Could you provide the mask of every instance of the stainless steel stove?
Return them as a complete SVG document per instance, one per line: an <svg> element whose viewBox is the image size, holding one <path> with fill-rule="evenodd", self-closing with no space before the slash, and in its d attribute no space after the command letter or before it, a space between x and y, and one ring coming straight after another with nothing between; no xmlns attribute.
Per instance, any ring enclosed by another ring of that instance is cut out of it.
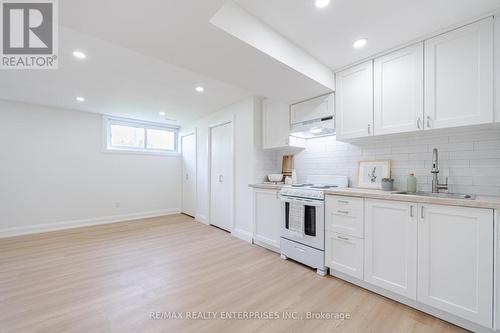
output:
<svg viewBox="0 0 500 333"><path fill-rule="evenodd" d="M281 255L283 259L292 259L317 269L318 274L322 275L326 275L326 269L324 265L324 237L325 233L324 200L324 190L335 188L348 186L348 178L345 176L309 176L306 183L302 184L296 184L282 187L280 194L283 205L283 220L281 228L281 237L280 241Z"/></svg>

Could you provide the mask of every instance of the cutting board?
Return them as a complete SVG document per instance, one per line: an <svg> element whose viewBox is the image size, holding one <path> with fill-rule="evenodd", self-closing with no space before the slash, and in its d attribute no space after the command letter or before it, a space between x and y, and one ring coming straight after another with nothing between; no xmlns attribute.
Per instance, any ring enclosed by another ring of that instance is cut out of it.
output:
<svg viewBox="0 0 500 333"><path fill-rule="evenodd" d="M290 176L292 175L293 167L293 155L285 155L283 156L282 165L282 174L285 176Z"/></svg>

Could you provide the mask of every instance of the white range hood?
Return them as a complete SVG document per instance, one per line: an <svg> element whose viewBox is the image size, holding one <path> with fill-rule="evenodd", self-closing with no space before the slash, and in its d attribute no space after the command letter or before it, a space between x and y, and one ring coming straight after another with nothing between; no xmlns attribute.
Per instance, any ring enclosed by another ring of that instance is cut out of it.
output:
<svg viewBox="0 0 500 333"><path fill-rule="evenodd" d="M334 100L334 95L332 93L304 101L290 106L290 135L296 137L307 139L311 138L331 135L335 135L335 123Z"/></svg>

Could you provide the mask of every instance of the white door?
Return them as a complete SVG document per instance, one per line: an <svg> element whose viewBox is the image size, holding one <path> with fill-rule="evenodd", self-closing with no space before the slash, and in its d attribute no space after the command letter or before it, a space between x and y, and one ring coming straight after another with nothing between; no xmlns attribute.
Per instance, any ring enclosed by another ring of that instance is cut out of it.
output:
<svg viewBox="0 0 500 333"><path fill-rule="evenodd" d="M412 203L365 199L365 270L364 277L365 281L412 299L416 299L417 293L417 205Z"/></svg>
<svg viewBox="0 0 500 333"><path fill-rule="evenodd" d="M493 121L493 21L491 17L425 41L425 99L424 103L425 115L425 128L430 129L489 123Z"/></svg>
<svg viewBox="0 0 500 333"><path fill-rule="evenodd" d="M281 102L265 99L263 102L262 120L263 124L263 149L279 148L288 146L289 142L290 123L289 110L289 105Z"/></svg>
<svg viewBox="0 0 500 333"><path fill-rule="evenodd" d="M196 206L196 136L194 133L188 135L182 136L181 141L183 168L182 181L182 212L191 216L195 216Z"/></svg>
<svg viewBox="0 0 500 333"><path fill-rule="evenodd" d="M494 61L495 71L494 83L495 91L494 95L495 111L495 121L500 123L500 61ZM495 37L494 44L495 48L494 55L494 59L500 59L500 14L494 18L494 39Z"/></svg>
<svg viewBox="0 0 500 333"><path fill-rule="evenodd" d="M374 134L378 135L414 131L423 129L423 70L423 43L416 44L375 59L374 62Z"/></svg>
<svg viewBox="0 0 500 333"><path fill-rule="evenodd" d="M337 135L337 139L344 139L364 137L373 135L373 63L371 60L364 63L337 73L336 74L336 95L335 102Z"/></svg>
<svg viewBox="0 0 500 333"><path fill-rule="evenodd" d="M425 204L419 206L418 251L418 301L487 327L492 327L493 301L493 209L483 209Z"/></svg>
<svg viewBox="0 0 500 333"><path fill-rule="evenodd" d="M210 189L211 193L210 198L210 224L214 225L220 228L228 231L232 231L233 199L233 144L232 123L228 123L210 128L211 136L211 159L210 157L211 164Z"/></svg>
<svg viewBox="0 0 500 333"><path fill-rule="evenodd" d="M253 198L254 202L254 208L253 212L254 216L254 239L258 245L262 245L278 252L280 248L280 228L283 218L283 213L282 215L283 206L277 190L265 190L255 189Z"/></svg>

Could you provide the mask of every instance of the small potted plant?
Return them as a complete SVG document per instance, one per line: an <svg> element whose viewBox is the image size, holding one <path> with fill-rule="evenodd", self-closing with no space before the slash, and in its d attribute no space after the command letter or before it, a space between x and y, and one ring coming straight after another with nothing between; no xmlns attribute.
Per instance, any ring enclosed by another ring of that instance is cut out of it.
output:
<svg viewBox="0 0 500 333"><path fill-rule="evenodd" d="M383 178L381 182L381 189L385 191L392 191L393 189L393 187L394 179L390 178Z"/></svg>

